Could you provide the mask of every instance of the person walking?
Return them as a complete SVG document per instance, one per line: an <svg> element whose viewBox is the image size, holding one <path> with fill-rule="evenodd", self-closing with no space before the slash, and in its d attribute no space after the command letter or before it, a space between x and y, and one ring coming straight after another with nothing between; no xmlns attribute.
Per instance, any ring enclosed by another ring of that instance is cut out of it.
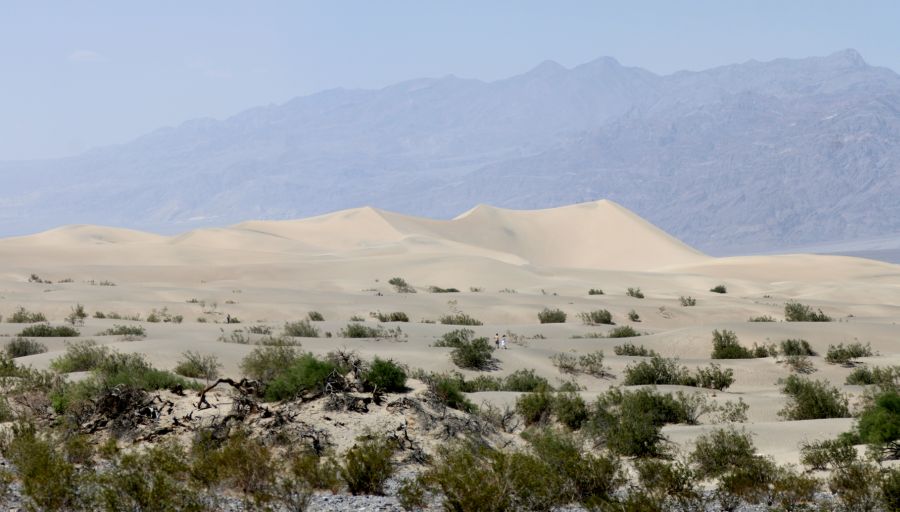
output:
<svg viewBox="0 0 900 512"><path fill-rule="evenodd" d="M500 348L505 349L507 349L507 340L505 335L501 337L500 342Z"/></svg>
<svg viewBox="0 0 900 512"><path fill-rule="evenodd" d="M500 349L500 337L499 333L495 333L495 344L496 348Z"/></svg>

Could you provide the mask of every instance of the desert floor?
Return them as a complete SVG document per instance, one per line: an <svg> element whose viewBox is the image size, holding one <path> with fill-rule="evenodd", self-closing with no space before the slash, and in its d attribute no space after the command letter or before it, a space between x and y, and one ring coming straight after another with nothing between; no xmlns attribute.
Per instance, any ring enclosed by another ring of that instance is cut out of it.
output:
<svg viewBox="0 0 900 512"><path fill-rule="evenodd" d="M455 327L432 322L449 313L463 312L485 323L471 328L479 335L516 334L508 350L495 352L500 368L488 373L500 376L528 367L551 380L566 379L551 363L553 353L604 351L613 378L576 377L586 399L621 383L624 368L639 358L614 355L613 346L628 342L644 346L692 368L709 364L713 329L733 329L744 346L805 338L818 353L812 378L828 380L855 398L861 389L843 384L850 369L825 363L823 357L830 344L868 342L877 355L863 360L863 364L900 365L900 266L850 257L798 255L713 258L700 254L615 204L605 201L547 210L522 212L479 207L451 221L426 220L365 208L296 221L262 221L168 237L104 227L72 226L30 236L0 240L0 336L14 336L25 326L4 321L19 306L44 313L52 323L61 323L76 303L93 312L147 316L154 310L183 316L183 323L155 323L89 318L79 329L82 336L125 352L142 352L160 368L172 368L187 349L217 355L226 375L239 376L239 362L254 346L220 341L237 330L264 323L277 334L285 322L304 319L309 311L319 311L326 320L315 323L324 337L302 339L303 348L318 354L345 347L365 357L379 356L429 371L456 371L447 348L431 347L436 339ZM736 381L726 392L681 388L690 392L713 394L716 401L743 399L749 406L747 427L761 452L781 462L797 462L799 442L831 437L852 427L853 419L783 422L777 413L786 403L777 382L791 373L785 365L771 358L720 361L723 367L734 369ZM380 324L402 329L401 338L347 339L338 334L354 316L364 317L368 326L380 323L370 313L406 312L411 322ZM616 325L630 325L643 334L638 339L574 338L612 330L612 326L584 326L577 314L599 309L611 310ZM827 323L784 322L784 304L791 299L820 309L835 320ZM45 369L70 340L45 337L49 352L19 359L19 363ZM136 324L144 325L148 337L133 342L96 334L115 324ZM664 430L671 440L685 447L710 425L676 426ZM544 308L558 308L569 314L566 324L539 324L537 314ZM474 402L513 403L516 393L474 393ZM417 293L398 293L387 281L402 276ZM455 287L460 293L430 293L428 286ZM628 287L640 288L647 298L639 299L625 295ZM777 322L751 323L749 317L771 315ZM696 306L682 307L681 296L696 298ZM712 293L710 287L726 285L727 294ZM631 309L640 315L640 323L627 320ZM32 273L51 283L28 282ZM239 319L241 324L225 324L227 315ZM590 288L603 289L604 295L588 295Z"/></svg>

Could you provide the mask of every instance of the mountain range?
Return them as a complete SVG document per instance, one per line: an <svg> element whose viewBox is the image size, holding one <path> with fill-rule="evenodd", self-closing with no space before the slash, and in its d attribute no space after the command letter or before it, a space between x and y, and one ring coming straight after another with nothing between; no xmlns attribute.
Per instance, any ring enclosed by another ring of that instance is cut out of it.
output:
<svg viewBox="0 0 900 512"><path fill-rule="evenodd" d="M521 75L490 83L451 76L407 81L377 90L332 89L277 105L250 109L223 120L201 119L153 132L126 144L95 149L72 158L0 163L0 235L22 234L73 223L103 224L170 233L255 219L290 219L361 206L370 206L417 215L448 219L483 203L505 208L532 209L605 199L613 200L687 243L711 254L760 251L876 238L900 239L900 76L888 69L870 66L852 49L821 57L740 63L701 71L658 75L605 57L568 69L549 60ZM584 237L603 237L604 233L585 229Z"/></svg>

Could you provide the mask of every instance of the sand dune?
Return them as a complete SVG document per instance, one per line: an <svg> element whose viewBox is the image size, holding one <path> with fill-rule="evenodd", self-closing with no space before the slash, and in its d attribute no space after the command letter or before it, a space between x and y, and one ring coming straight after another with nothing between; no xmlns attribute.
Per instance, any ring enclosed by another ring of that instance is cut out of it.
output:
<svg viewBox="0 0 900 512"><path fill-rule="evenodd" d="M871 344L877 355L865 361L870 364L899 364L900 266L856 258L804 255L710 258L683 244L613 202L601 201L539 211L516 211L480 206L451 220L421 219L366 207L294 221L252 221L225 228L199 230L172 237L95 226L69 226L30 236L0 240L0 313L6 317L18 306L45 313L53 322L60 322L77 302L89 310L146 316L154 309L184 316L181 324L141 322L149 333L145 340L127 342L97 333L122 320L88 318L80 333L121 350L145 352L153 363L170 369L187 349L217 354L228 374L239 374L239 361L254 347L219 341L250 323L267 325L277 332L285 321L299 319L314 309L326 317L315 325L334 337L303 339L304 348L321 354L344 346L366 356L390 357L428 371L454 370L446 349L429 346L452 326L430 323L449 313L465 312L486 323L473 328L479 336L508 331L518 335L510 350L498 352L499 376L530 367L553 381L566 378L549 361L553 353L603 350L614 378L576 377L588 399L621 382L624 370L637 359L613 354L613 348L625 341L640 344L691 367L709 364L712 329L732 329L744 345L775 343L788 338L805 338L820 355L812 358L816 378L827 379L855 397L861 390L842 384L850 369L827 364L821 356L831 344L858 341ZM790 371L773 358L721 362L735 372L735 385L714 400L744 399L750 406L747 425L762 451L796 463L798 440L832 435L847 429L852 419L785 424L776 414L786 401L777 384ZM354 315L377 325L370 312L405 311L412 322L398 325L404 333L401 341L344 339L336 336ZM608 333L613 327L582 325L577 313L608 308L617 325L630 325L644 335L628 340L590 337ZM785 301L797 300L823 310L836 321L825 323L783 323ZM65 340L47 339L48 353L26 357L21 362L44 368L65 349ZM545 307L559 308L569 314L567 323L540 325L536 314ZM685 446L703 427L671 426L666 430L675 442ZM405 278L419 293L398 293L386 282L395 275ZM515 401L515 393L483 393L473 398L505 403ZM0 336L14 336L22 325L1 323ZM640 287L647 297L640 300L625 294L628 287ZM461 293L428 293L428 286L459 289ZM242 320L241 326L220 324L227 314ZM768 315L776 322L750 323L747 318ZM682 307L681 296L695 297L697 306ZM717 283L727 285L727 295L709 291ZM32 272L53 283L27 282ZM587 295L590 288L604 289L604 295ZM631 310L640 315L639 323L627 319ZM99 286L105 279L116 286Z"/></svg>

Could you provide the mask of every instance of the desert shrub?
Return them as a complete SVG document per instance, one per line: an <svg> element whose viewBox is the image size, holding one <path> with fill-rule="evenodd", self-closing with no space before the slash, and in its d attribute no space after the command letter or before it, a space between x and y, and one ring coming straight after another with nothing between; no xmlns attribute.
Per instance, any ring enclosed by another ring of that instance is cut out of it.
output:
<svg viewBox="0 0 900 512"><path fill-rule="evenodd" d="M443 288L435 286L430 286L427 290L431 293L459 293L459 289L455 288Z"/></svg>
<svg viewBox="0 0 900 512"><path fill-rule="evenodd" d="M578 430L587 419L588 415L587 405L579 395L573 392L561 392L556 395L552 402L552 412L562 424L573 430Z"/></svg>
<svg viewBox="0 0 900 512"><path fill-rule="evenodd" d="M387 329L381 326L372 327L359 323L354 322L349 324L338 332L341 337L348 338L391 338L400 339L403 334L399 327Z"/></svg>
<svg viewBox="0 0 900 512"><path fill-rule="evenodd" d="M274 498L276 472L271 469L275 463L271 449L258 440L251 438L245 431L239 430L230 436L220 448L217 459L223 480L230 487L237 490L246 497L245 504L256 510L261 509Z"/></svg>
<svg viewBox="0 0 900 512"><path fill-rule="evenodd" d="M97 336L107 336L105 335L114 336L137 337L145 337L146 332L143 326L135 325L124 325L114 324L114 326L98 333Z"/></svg>
<svg viewBox="0 0 900 512"><path fill-rule="evenodd" d="M272 335L272 328L268 326L264 325L252 325L247 327L247 331L252 334L265 335Z"/></svg>
<svg viewBox="0 0 900 512"><path fill-rule="evenodd" d="M573 354L560 352L552 355L550 358L552 363L560 372L573 374L577 373L578 365L578 358Z"/></svg>
<svg viewBox="0 0 900 512"><path fill-rule="evenodd" d="M47 351L47 348L44 344L37 341L21 337L15 337L6 344L5 351L8 358L16 358L43 353Z"/></svg>
<svg viewBox="0 0 900 512"><path fill-rule="evenodd" d="M477 370L484 370L489 369L494 366L492 354L495 348L485 337L482 337L464 341L461 344L452 350L450 356L452 361L461 368Z"/></svg>
<svg viewBox="0 0 900 512"><path fill-rule="evenodd" d="M719 284L710 289L710 291L716 293L723 294L727 293L727 289L725 285L721 284Z"/></svg>
<svg viewBox="0 0 900 512"><path fill-rule="evenodd" d="M614 354L621 356L654 357L659 355L654 351L646 348L643 345L639 346L629 343L623 343L625 344L614 346Z"/></svg>
<svg viewBox="0 0 900 512"><path fill-rule="evenodd" d="M34 427L29 425L18 425L13 430L12 435L8 442L4 443L3 454L13 466L22 486L22 492L26 498L26 505L29 510L48 510L61 511L82 509L83 505L79 496L79 485L82 479L73 464L66 461L61 450L37 434Z"/></svg>
<svg viewBox="0 0 900 512"><path fill-rule="evenodd" d="M638 313L633 309L629 311L628 316L629 320L633 322L640 322L640 317Z"/></svg>
<svg viewBox="0 0 900 512"><path fill-rule="evenodd" d="M588 295L604 295L604 293L602 289L591 288L588 292Z"/></svg>
<svg viewBox="0 0 900 512"><path fill-rule="evenodd" d="M843 366L851 366L856 364L856 360L862 357L871 357L873 354L871 350L870 344L863 345L857 341L853 343L849 343L845 346L843 343L836 345L829 345L825 358L826 362L833 364L839 364Z"/></svg>
<svg viewBox="0 0 900 512"><path fill-rule="evenodd" d="M579 317L585 325L598 325L602 324L613 325L612 316L610 312L604 309L587 312L583 312L579 314Z"/></svg>
<svg viewBox="0 0 900 512"><path fill-rule="evenodd" d="M627 366L624 373L624 383L627 386L640 385L659 385L678 384L685 381L688 375L688 371L686 367L678 365L676 360L655 355L648 360L638 362L632 365Z"/></svg>
<svg viewBox="0 0 900 512"><path fill-rule="evenodd" d="M567 317L566 313L558 309L553 309L545 308L540 312L538 314L538 318L541 324L552 323L565 323Z"/></svg>
<svg viewBox="0 0 900 512"><path fill-rule="evenodd" d="M318 359L311 354L307 353L299 356L296 361L274 378L266 388L265 396L268 401L290 400L304 393L321 392L324 388L327 379L336 368L332 363Z"/></svg>
<svg viewBox="0 0 900 512"><path fill-rule="evenodd" d="M61 373L68 373L93 370L101 365L106 359L110 353L107 347L97 345L95 341L90 339L66 344L66 353L50 362L50 367Z"/></svg>
<svg viewBox="0 0 900 512"><path fill-rule="evenodd" d="M751 350L751 354L756 358L777 357L778 353L778 347L774 344L765 344L759 345L754 342L753 348Z"/></svg>
<svg viewBox="0 0 900 512"><path fill-rule="evenodd" d="M504 391L527 392L532 392L541 389L552 390L552 387L546 379L535 374L534 369L520 369L505 377L502 389Z"/></svg>
<svg viewBox="0 0 900 512"><path fill-rule="evenodd" d="M690 456L690 460L695 466L699 474L704 477L717 477L731 470L750 463L756 457L754 444L749 433L731 427L722 429L717 429L699 436L696 441L694 449Z"/></svg>
<svg viewBox="0 0 900 512"><path fill-rule="evenodd" d="M443 373L439 374L432 374L424 376L423 379L428 387L429 393L437 402L447 407L467 412L474 412L477 408L464 396L464 390L465 382L461 375L449 373Z"/></svg>
<svg viewBox="0 0 900 512"><path fill-rule="evenodd" d="M641 299L645 298L644 294L641 292L640 288L635 288L629 287L626 291L626 295L630 297Z"/></svg>
<svg viewBox="0 0 900 512"><path fill-rule="evenodd" d="M713 331L713 350L711 356L712 359L743 359L754 358L754 354L748 349L740 345L737 337L733 331L723 329L722 331L716 330Z"/></svg>
<svg viewBox="0 0 900 512"><path fill-rule="evenodd" d="M456 348L471 340L476 332L470 329L455 329L444 334L432 345L435 347L447 347Z"/></svg>
<svg viewBox="0 0 900 512"><path fill-rule="evenodd" d="M212 354L203 355L194 351L187 351L182 354L183 359L179 361L174 370L175 373L186 377L202 379L209 381L217 378L223 365L219 362L218 357Z"/></svg>
<svg viewBox="0 0 900 512"><path fill-rule="evenodd" d="M505 471L506 455L483 445L459 442L438 447L436 459L423 476L423 481L427 486L436 490L443 496L444 509L450 511L496 511L513 510L511 490Z"/></svg>
<svg viewBox="0 0 900 512"><path fill-rule="evenodd" d="M319 337L319 329L311 324L308 319L298 321L285 323L283 329L283 336L296 337Z"/></svg>
<svg viewBox="0 0 900 512"><path fill-rule="evenodd" d="M686 307L696 306L696 299L690 296L686 297L682 296L679 299L681 306Z"/></svg>
<svg viewBox="0 0 900 512"><path fill-rule="evenodd" d="M310 449L293 451L286 456L285 464L288 472L296 481L300 482L310 489L323 490L328 490L335 493L339 490L340 484L339 468L336 462L330 457L321 456Z"/></svg>
<svg viewBox="0 0 900 512"><path fill-rule="evenodd" d="M482 325L484 323L464 313L456 313L454 314L448 314L440 317L439 322L446 325L455 325L478 326Z"/></svg>
<svg viewBox="0 0 900 512"><path fill-rule="evenodd" d="M619 455L643 457L663 455L667 450L663 445L665 439L660 430L665 423L676 423L684 419L683 410L670 395L661 395L650 389L623 392L615 388L598 397L588 420L588 431L611 451Z"/></svg>
<svg viewBox="0 0 900 512"><path fill-rule="evenodd" d="M403 312L393 312L385 314L385 313L378 312L375 317L381 322L409 322L409 318L407 314Z"/></svg>
<svg viewBox="0 0 900 512"><path fill-rule="evenodd" d="M881 367L879 366L870 367L866 366L861 366L853 369L847 377L845 383L849 385L876 385L883 390L897 390L900 386L900 366Z"/></svg>
<svg viewBox="0 0 900 512"><path fill-rule="evenodd" d="M808 356L802 355L790 355L785 357L782 361L785 365L789 367L791 371L801 374L809 374L814 372L815 368Z"/></svg>
<svg viewBox="0 0 900 512"><path fill-rule="evenodd" d="M895 511L900 510L900 471L895 467L884 472L879 482L880 486L882 506L887 510Z"/></svg>
<svg viewBox="0 0 900 512"><path fill-rule="evenodd" d="M590 353L579 355L578 360L578 372L600 378L611 376L610 368L603 364L604 358L604 353L601 351L595 351Z"/></svg>
<svg viewBox="0 0 900 512"><path fill-rule="evenodd" d="M380 391L395 392L403 392L406 388L406 373L404 369L391 360L384 360L376 357L362 376L366 389L376 389Z"/></svg>
<svg viewBox="0 0 900 512"><path fill-rule="evenodd" d="M805 442L800 444L800 461L803 465L815 470L820 470L833 469L845 467L857 460L857 453L851 441L844 437L826 440L815 442Z"/></svg>
<svg viewBox="0 0 900 512"><path fill-rule="evenodd" d="M640 459L635 461L634 466L638 476L639 488L633 494L649 501L650 506L640 506L629 510L657 510L661 512L668 510L704 510L704 497L694 472L687 463L677 461L673 462L651 459Z"/></svg>
<svg viewBox="0 0 900 512"><path fill-rule="evenodd" d="M811 348L808 342L802 339L787 339L780 342L780 350L783 355L790 356L815 356L816 354Z"/></svg>
<svg viewBox="0 0 900 512"><path fill-rule="evenodd" d="M719 390L720 391L727 389L734 382L733 369L727 369L723 370L718 364L712 363L708 367L702 368L698 368L695 373L694 381L696 381L696 385L703 388ZM684 381L680 383L686 386L688 381Z"/></svg>
<svg viewBox="0 0 900 512"><path fill-rule="evenodd" d="M46 316L40 312L31 312L22 307L18 307L14 313L7 318L7 323L31 323L46 322L47 320Z"/></svg>
<svg viewBox="0 0 900 512"><path fill-rule="evenodd" d="M551 393L544 389L540 389L534 392L521 395L516 399L516 412L523 417L526 426L535 424L544 423L549 420L553 411L554 399Z"/></svg>
<svg viewBox="0 0 900 512"><path fill-rule="evenodd" d="M294 347L281 344L261 346L255 348L241 361L240 368L245 377L267 383L272 381L288 368L298 361L299 355Z"/></svg>
<svg viewBox="0 0 900 512"><path fill-rule="evenodd" d="M874 402L861 413L857 425L857 430L861 441L873 447L876 451L880 451L882 456L886 455L891 458L900 457L900 415L900 394L895 391L887 391L875 397Z"/></svg>
<svg viewBox="0 0 900 512"><path fill-rule="evenodd" d="M355 495L365 494L372 495L383 495L385 482L392 476L394 469L391 463L394 447L388 439L362 438L344 455L344 463L340 469L341 476L347 485L348 491Z"/></svg>
<svg viewBox="0 0 900 512"><path fill-rule="evenodd" d="M325 319L321 312L316 311L310 311L307 315L307 320L312 321L324 321Z"/></svg>
<svg viewBox="0 0 900 512"><path fill-rule="evenodd" d="M828 487L832 494L836 496L838 502L841 506L841 510L857 512L873 512L881 509L880 474L877 466L865 462L857 461L832 472L827 482Z"/></svg>
<svg viewBox="0 0 900 512"><path fill-rule="evenodd" d="M619 326L612 329L607 335L608 338L619 338L636 337L641 335L635 329L630 326Z"/></svg>
<svg viewBox="0 0 900 512"><path fill-rule="evenodd" d="M782 381L782 392L788 395L788 402L778 414L788 420L824 419L829 418L840 418L849 417L848 400L839 390L832 386L826 381L816 381L792 375Z"/></svg>
<svg viewBox="0 0 900 512"><path fill-rule="evenodd" d="M75 329L69 326L52 326L48 324L35 324L23 329L18 335L21 337L76 337L81 334Z"/></svg>
<svg viewBox="0 0 900 512"><path fill-rule="evenodd" d="M394 277L389 279L388 283L392 285L398 293L415 293L415 289L410 286L403 278L398 277Z"/></svg>
<svg viewBox="0 0 900 512"><path fill-rule="evenodd" d="M790 301L785 304L784 312L786 321L791 322L827 322L831 321L831 318L824 314L820 309L816 312L812 311L811 307L798 302Z"/></svg>
<svg viewBox="0 0 900 512"><path fill-rule="evenodd" d="M164 307L160 310L152 309L150 315L149 313L145 321L152 323L157 323L161 322L168 323L180 323L184 320L182 315L174 315L169 312L167 307ZM236 318L230 318L227 323L239 323Z"/></svg>
<svg viewBox="0 0 900 512"><path fill-rule="evenodd" d="M775 322L776 320L772 316L766 315L760 315L762 316L751 317L747 320L750 322Z"/></svg>

